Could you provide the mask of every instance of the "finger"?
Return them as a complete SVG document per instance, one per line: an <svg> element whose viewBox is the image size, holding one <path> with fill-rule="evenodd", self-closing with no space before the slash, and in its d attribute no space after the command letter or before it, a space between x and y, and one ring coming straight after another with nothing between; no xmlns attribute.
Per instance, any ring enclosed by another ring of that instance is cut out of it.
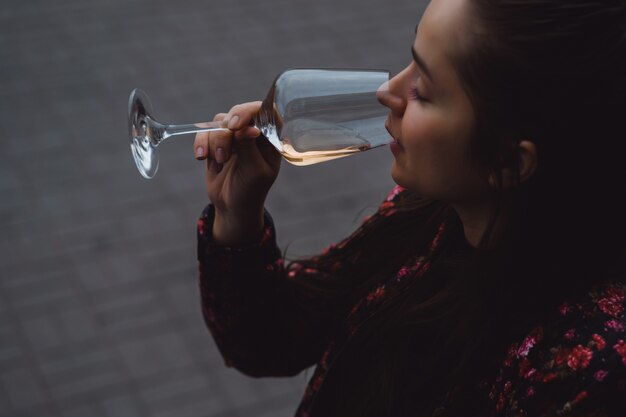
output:
<svg viewBox="0 0 626 417"><path fill-rule="evenodd" d="M193 146L195 158L199 160L203 160L207 158L208 150L209 132L200 132L196 133Z"/></svg>
<svg viewBox="0 0 626 417"><path fill-rule="evenodd" d="M207 181L211 182L215 180L216 176L223 170L224 164L219 164L213 159L207 159L206 164L206 177Z"/></svg>
<svg viewBox="0 0 626 417"><path fill-rule="evenodd" d="M208 143L210 138L209 132L199 132L201 133L196 133L193 146L195 158L199 160L203 160L207 158L209 149ZM213 121L223 121L227 114L228 113L219 113L214 116Z"/></svg>
<svg viewBox="0 0 626 417"><path fill-rule="evenodd" d="M212 159L207 159L206 163L207 175L207 179L212 180L217 173L218 173L217 169L217 165L219 165Z"/></svg>
<svg viewBox="0 0 626 417"><path fill-rule="evenodd" d="M214 131L209 133L208 148L208 157L214 160L219 164L223 164L228 161L232 152L232 141L233 133L230 131Z"/></svg>
<svg viewBox="0 0 626 417"><path fill-rule="evenodd" d="M258 137L262 134L260 130L256 127L252 126L247 126L235 132L234 133L234 137L238 142L240 141L244 141L247 139L254 139Z"/></svg>
<svg viewBox="0 0 626 417"><path fill-rule="evenodd" d="M261 105L261 101L257 101L236 105L230 109L224 120L230 130L238 130L251 124L252 124L254 117L260 111Z"/></svg>
<svg viewBox="0 0 626 417"><path fill-rule="evenodd" d="M227 115L227 113L219 113L214 116L213 121L220 121L224 120L224 119Z"/></svg>

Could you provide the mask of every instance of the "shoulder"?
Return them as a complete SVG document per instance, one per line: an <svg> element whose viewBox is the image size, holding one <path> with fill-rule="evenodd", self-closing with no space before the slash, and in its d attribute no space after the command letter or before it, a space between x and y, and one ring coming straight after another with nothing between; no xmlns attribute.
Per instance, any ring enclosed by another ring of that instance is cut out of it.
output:
<svg viewBox="0 0 626 417"><path fill-rule="evenodd" d="M623 280L609 282L593 289L586 298L561 304L550 322L535 328L522 340L511 345L494 384L491 388L489 395L494 404L494 415L554 416L558 415L601 416L626 415L626 325L624 313L626 309L626 286Z"/></svg>

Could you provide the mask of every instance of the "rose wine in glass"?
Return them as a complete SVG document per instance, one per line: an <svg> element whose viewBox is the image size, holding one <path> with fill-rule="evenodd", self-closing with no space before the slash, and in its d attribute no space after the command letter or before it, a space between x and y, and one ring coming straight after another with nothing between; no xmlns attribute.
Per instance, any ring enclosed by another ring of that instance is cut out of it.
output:
<svg viewBox="0 0 626 417"><path fill-rule="evenodd" d="M380 70L291 69L283 72L277 76L254 119L254 124L287 161L296 165L309 165L342 157L390 143L391 139L384 126L388 111L377 99L377 92L389 79L389 72ZM155 120L148 97L142 90L134 89L129 98L129 129L131 150L139 172L146 178L152 178L156 173L158 166L157 148L162 141L172 136L206 131L227 130L221 122L209 122L186 125L165 125Z"/></svg>

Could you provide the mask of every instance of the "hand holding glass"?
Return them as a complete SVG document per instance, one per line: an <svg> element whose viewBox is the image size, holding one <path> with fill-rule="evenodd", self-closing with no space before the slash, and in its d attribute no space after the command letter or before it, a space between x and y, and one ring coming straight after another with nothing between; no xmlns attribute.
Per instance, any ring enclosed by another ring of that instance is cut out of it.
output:
<svg viewBox="0 0 626 417"><path fill-rule="evenodd" d="M391 139L383 125L389 110L378 102L376 94L380 87L389 80L389 71L361 70L292 69L281 73L274 82L254 120L254 124L288 162L297 165L308 165L349 155L390 143ZM138 169L142 176L149 179L155 175L158 167L157 148L162 141L172 136L206 131L229 130L220 122L210 122L182 125L166 125L157 121L153 116L150 101L143 91L136 89L131 92L129 103L129 129L131 150Z"/></svg>

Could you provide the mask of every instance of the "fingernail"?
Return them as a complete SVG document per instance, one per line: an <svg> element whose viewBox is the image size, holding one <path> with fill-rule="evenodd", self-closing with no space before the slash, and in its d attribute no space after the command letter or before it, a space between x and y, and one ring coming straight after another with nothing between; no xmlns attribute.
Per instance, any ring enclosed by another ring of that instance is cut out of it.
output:
<svg viewBox="0 0 626 417"><path fill-rule="evenodd" d="M226 153L224 149L222 148L217 148L215 156L215 159L217 163L222 164L225 162L226 158Z"/></svg>
<svg viewBox="0 0 626 417"><path fill-rule="evenodd" d="M228 128L231 129L232 129L236 128L240 118L238 117L240 116L234 115L230 120L228 124Z"/></svg>
<svg viewBox="0 0 626 417"><path fill-rule="evenodd" d="M201 147L197 147L196 150L196 157L199 158L204 156L204 149Z"/></svg>

